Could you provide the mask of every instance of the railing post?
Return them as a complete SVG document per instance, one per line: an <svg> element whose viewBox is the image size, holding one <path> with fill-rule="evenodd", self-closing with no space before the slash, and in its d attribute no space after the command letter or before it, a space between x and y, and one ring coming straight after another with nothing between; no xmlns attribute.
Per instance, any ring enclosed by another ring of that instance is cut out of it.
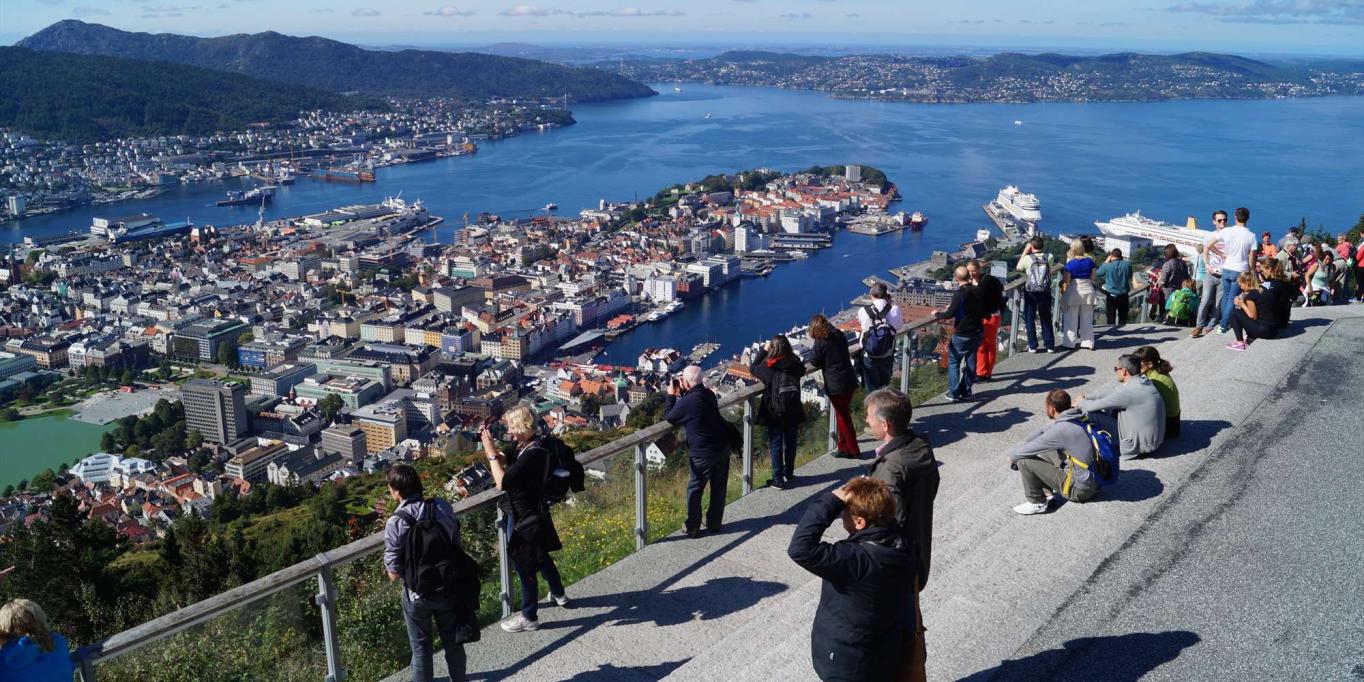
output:
<svg viewBox="0 0 1364 682"><path fill-rule="evenodd" d="M742 436L743 440L742 453L742 488L744 496L751 493L753 488L753 475L754 411L754 399L750 397L744 401L744 411L742 423Z"/></svg>
<svg viewBox="0 0 1364 682"><path fill-rule="evenodd" d="M1019 327L1021 320L1022 296L1021 289L1014 289L1011 296L1011 320L1008 349L1007 357L1013 357L1016 353L1018 337Z"/></svg>
<svg viewBox="0 0 1364 682"><path fill-rule="evenodd" d="M1148 299L1147 295L1147 291L1144 290L1138 294L1138 303L1140 310L1140 318L1143 323L1151 322L1147 304Z"/></svg>
<svg viewBox="0 0 1364 682"><path fill-rule="evenodd" d="M333 572L324 553L317 555L316 560L322 565L318 573L319 591L314 601L320 608L323 630L323 640L327 662L327 671L326 682L343 682L346 674L342 666L338 632L337 627L336 604L337 595Z"/></svg>
<svg viewBox="0 0 1364 682"><path fill-rule="evenodd" d="M95 669L94 664L88 656L82 656L80 663L80 669L79 673L81 682L96 682Z"/></svg>
<svg viewBox="0 0 1364 682"><path fill-rule="evenodd" d="M507 526L507 520L503 509L498 506L496 522L498 542L499 579L500 591L499 598L501 605L503 618L509 617L512 611L511 594L511 570L508 552L508 543L510 530Z"/></svg>
<svg viewBox="0 0 1364 682"><path fill-rule="evenodd" d="M647 464L645 456L645 444L638 444L634 449L635 479L635 507L636 513L635 536L636 551L643 549L647 542L647 484L646 480Z"/></svg>
<svg viewBox="0 0 1364 682"><path fill-rule="evenodd" d="M1052 284L1052 324L1054 333L1061 328L1061 311L1060 302L1061 297L1060 280L1062 278L1057 277Z"/></svg>
<svg viewBox="0 0 1364 682"><path fill-rule="evenodd" d="M898 337L898 341L901 361L900 363L901 367L900 390L903 394L908 395L910 390L910 377L912 346L911 342L913 333L914 332L910 331Z"/></svg>
<svg viewBox="0 0 1364 682"><path fill-rule="evenodd" d="M826 452L833 452L837 445L837 426L831 397L828 394L826 385L824 404L828 420L827 424L828 430L826 445Z"/></svg>

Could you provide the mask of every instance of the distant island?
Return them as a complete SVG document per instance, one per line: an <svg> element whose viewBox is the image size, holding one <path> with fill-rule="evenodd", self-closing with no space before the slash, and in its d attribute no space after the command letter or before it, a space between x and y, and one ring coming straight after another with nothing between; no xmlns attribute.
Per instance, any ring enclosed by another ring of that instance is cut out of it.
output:
<svg viewBox="0 0 1364 682"><path fill-rule="evenodd" d="M43 138L77 141L98 141L136 135L205 135L220 131L240 130L261 122L277 123L295 118L300 111L320 109L343 111L385 108L382 102L195 67L130 59L43 52L17 47L0 47L0 91L23 95L0 98L0 127L11 128Z"/></svg>
<svg viewBox="0 0 1364 682"><path fill-rule="evenodd" d="M411 97L451 97L481 102L497 98L568 98L579 103L644 97L656 94L651 88L622 76L597 69L569 67L548 62L475 53L457 53L421 50L378 51L319 37L295 37L272 32L205 38L184 35L131 32L74 20L60 21L20 41L17 46L38 50L169 62L246 75L256 78L341 93Z"/></svg>
<svg viewBox="0 0 1364 682"><path fill-rule="evenodd" d="M1003 53L987 57L919 57L892 55L813 56L757 51L730 51L708 59L655 59L602 62L597 67L646 82L679 81L816 90L840 97L934 103L1152 101L1191 99L1253 99L1364 94L1364 61L1339 61L1280 66L1232 55L1205 53L1158 55L1123 53L1089 57L1048 54Z"/></svg>

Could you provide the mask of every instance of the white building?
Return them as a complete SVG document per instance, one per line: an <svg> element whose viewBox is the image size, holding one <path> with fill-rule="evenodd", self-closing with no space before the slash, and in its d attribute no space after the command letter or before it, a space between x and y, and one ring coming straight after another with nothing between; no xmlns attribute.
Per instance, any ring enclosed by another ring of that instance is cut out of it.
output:
<svg viewBox="0 0 1364 682"><path fill-rule="evenodd" d="M148 460L130 457L123 457L108 453L97 453L83 459L70 469L70 473L86 482L99 484L107 483L116 476L124 480L130 477L143 473L156 471L156 464Z"/></svg>

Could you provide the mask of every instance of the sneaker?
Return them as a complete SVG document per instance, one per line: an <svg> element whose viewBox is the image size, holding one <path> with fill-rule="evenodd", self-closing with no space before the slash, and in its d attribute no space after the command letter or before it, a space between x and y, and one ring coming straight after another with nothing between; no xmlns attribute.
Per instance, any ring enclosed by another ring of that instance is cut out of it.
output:
<svg viewBox="0 0 1364 682"><path fill-rule="evenodd" d="M1047 347L1043 352L1050 354L1054 354L1058 352L1055 348L1051 347Z"/></svg>
<svg viewBox="0 0 1364 682"><path fill-rule="evenodd" d="M776 478L772 478L767 481L766 486L774 488L781 490L787 488L788 484L784 481Z"/></svg>
<svg viewBox="0 0 1364 682"><path fill-rule="evenodd" d="M1235 351L1244 351L1248 349L1248 344L1241 341L1237 341L1225 345L1225 348Z"/></svg>
<svg viewBox="0 0 1364 682"><path fill-rule="evenodd" d="M1037 353L1044 352L1046 352L1042 350L1037 348L1028 348L1026 352L1034 354Z"/></svg>
<svg viewBox="0 0 1364 682"><path fill-rule="evenodd" d="M551 595L552 601L559 607L564 608L568 608L572 601L565 595Z"/></svg>
<svg viewBox="0 0 1364 682"><path fill-rule="evenodd" d="M538 629L538 622L527 619L523 614L517 613L501 622L500 626L505 632L514 633L528 631L533 631Z"/></svg>
<svg viewBox="0 0 1364 682"><path fill-rule="evenodd" d="M1022 515L1032 515L1044 513L1048 510L1049 505L1045 503L1039 503L1025 502L1012 508L1015 513Z"/></svg>
<svg viewBox="0 0 1364 682"><path fill-rule="evenodd" d="M1227 334L1229 331L1229 329L1223 328L1218 328L1217 331L1218 334Z"/></svg>
<svg viewBox="0 0 1364 682"><path fill-rule="evenodd" d="M960 398L950 393L946 393L941 397L947 402L951 403L960 402Z"/></svg>

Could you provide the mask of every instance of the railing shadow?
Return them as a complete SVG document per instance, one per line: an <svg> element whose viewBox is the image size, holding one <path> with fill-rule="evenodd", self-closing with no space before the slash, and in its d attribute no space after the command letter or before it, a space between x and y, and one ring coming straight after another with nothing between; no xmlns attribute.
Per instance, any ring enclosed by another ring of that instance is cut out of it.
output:
<svg viewBox="0 0 1364 682"><path fill-rule="evenodd" d="M624 680L635 682L642 679L657 680L666 677L686 662L686 658L678 661L659 664L628 667L621 667L608 663L601 664L596 670L581 672L567 679L567 682L607 681Z"/></svg>
<svg viewBox="0 0 1364 682"><path fill-rule="evenodd" d="M1145 457L1155 459L1179 456L1205 450L1209 447L1212 440L1223 430L1232 426L1230 422L1223 420L1188 420L1181 423L1181 435L1174 439L1167 439L1158 450Z"/></svg>
<svg viewBox="0 0 1364 682"><path fill-rule="evenodd" d="M1186 650L1202 641L1198 634L1188 631L1168 631L1157 633L1133 633L1122 635L1078 638L1064 643L1062 648L1041 652L1021 659L1002 662L999 666L964 677L962 682L1004 682L1014 680L1031 682L1037 680L1088 682L1094 680L1109 682L1135 682L1162 665L1174 660Z"/></svg>
<svg viewBox="0 0 1364 682"><path fill-rule="evenodd" d="M1104 487L1098 495L1087 504L1107 502L1133 502L1145 500L1157 497L1164 491L1164 484L1153 471L1141 469L1129 469L1122 469L1117 481L1110 486Z"/></svg>

